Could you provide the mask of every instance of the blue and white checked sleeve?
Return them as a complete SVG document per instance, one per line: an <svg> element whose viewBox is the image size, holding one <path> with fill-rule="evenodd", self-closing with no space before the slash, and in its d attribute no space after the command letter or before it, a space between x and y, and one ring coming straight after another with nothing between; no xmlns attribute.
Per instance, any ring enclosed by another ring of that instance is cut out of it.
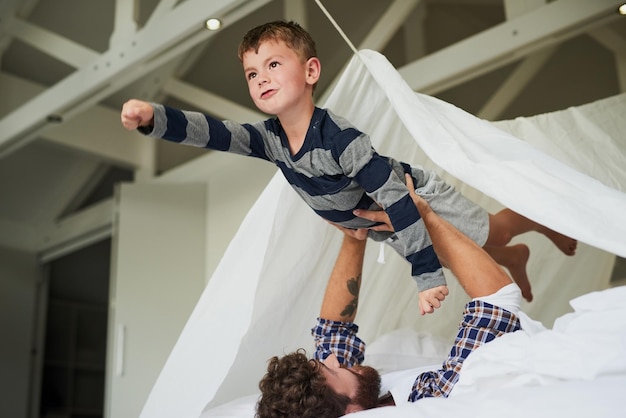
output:
<svg viewBox="0 0 626 418"><path fill-rule="evenodd" d="M355 323L349 322L334 321L318 318L317 324L311 331L315 341L316 347L314 359L323 361L331 354L335 354L341 364L350 367L362 363L364 359L365 344L361 339L357 337L358 327Z"/></svg>
<svg viewBox="0 0 626 418"><path fill-rule="evenodd" d="M462 321L454 344L448 357L444 362L440 370L421 373L415 381L408 401L414 402L422 398L431 397L448 397L459 378L459 374L464 361L476 348L506 333L512 332L522 329L518 317L514 314L497 306L479 300L475 300L468 303L464 312Z"/></svg>

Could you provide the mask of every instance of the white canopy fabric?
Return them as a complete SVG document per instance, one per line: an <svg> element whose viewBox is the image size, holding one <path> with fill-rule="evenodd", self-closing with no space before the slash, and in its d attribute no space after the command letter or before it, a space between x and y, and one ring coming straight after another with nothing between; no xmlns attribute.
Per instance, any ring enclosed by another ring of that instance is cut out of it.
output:
<svg viewBox="0 0 626 418"><path fill-rule="evenodd" d="M563 256L545 237L530 233L518 238L532 248L528 269L536 300L522 307L530 316L550 326L557 317L570 310L568 300L585 293L607 287L616 254L626 257L626 192L626 138L626 94L560 112L493 124L479 119L447 103L412 91L382 55L372 51L359 51L324 105L351 121L370 136L379 153L434 169L471 199L493 212L505 206L581 241L576 257ZM341 233L316 216L297 196L279 173L275 176L247 216L200 299L148 398L141 417L197 417L207 410L238 397L256 393L258 381L264 373L267 359L300 348L313 349L309 331L318 313L325 285L341 241ZM417 303L417 293L408 264L388 248L384 265L376 262L379 246L369 243L357 319L362 337L368 342L392 330L409 327L445 340L453 337L466 296L451 275L447 274L451 294L435 314L420 318Z"/></svg>

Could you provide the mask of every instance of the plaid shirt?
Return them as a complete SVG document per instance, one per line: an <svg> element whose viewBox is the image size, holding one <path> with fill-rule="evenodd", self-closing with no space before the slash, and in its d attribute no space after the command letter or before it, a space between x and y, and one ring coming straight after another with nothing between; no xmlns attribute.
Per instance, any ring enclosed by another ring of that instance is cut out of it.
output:
<svg viewBox="0 0 626 418"><path fill-rule="evenodd" d="M477 300L469 302L466 306L456 339L448 357L444 362L441 369L422 373L416 379L408 399L411 403L425 397L448 397L458 379L460 371L463 363L470 353L481 345L488 342L505 333L521 330L520 322L516 315L499 307L482 301ZM365 343L357 337L358 326L350 322L331 321L318 318L318 323L312 330L316 345L314 359L323 360L333 353L337 356L340 363L350 367L356 364L360 364L364 359Z"/></svg>
<svg viewBox="0 0 626 418"><path fill-rule="evenodd" d="M341 364L351 367L354 365L362 363L364 359L365 343L356 335L358 331L358 326L351 322L334 321L318 318L318 324L311 330L315 340L316 350L313 357L317 360L324 360L331 354L335 354Z"/></svg>
<svg viewBox="0 0 626 418"><path fill-rule="evenodd" d="M417 377L408 400L413 402L426 397L448 397L458 379L463 362L473 350L505 333L521 330L520 322L516 315L508 311L480 300L468 302L463 314L463 318L454 344L447 359L443 363L442 368L436 371L424 372Z"/></svg>

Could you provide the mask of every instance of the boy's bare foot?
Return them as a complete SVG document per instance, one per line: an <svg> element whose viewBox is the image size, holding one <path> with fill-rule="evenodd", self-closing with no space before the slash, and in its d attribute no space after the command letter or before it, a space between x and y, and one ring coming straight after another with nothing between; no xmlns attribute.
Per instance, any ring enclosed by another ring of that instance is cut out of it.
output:
<svg viewBox="0 0 626 418"><path fill-rule="evenodd" d="M561 250L565 255L572 256L575 254L577 247L577 240L573 239L546 227L542 227L537 230L551 240L559 250Z"/></svg>
<svg viewBox="0 0 626 418"><path fill-rule="evenodd" d="M491 257L499 264L507 269L515 283L518 285L525 300L531 302L533 298L530 282L526 270L526 266L530 255L530 251L527 245L519 243L515 245L503 247L497 246L485 246L484 248Z"/></svg>

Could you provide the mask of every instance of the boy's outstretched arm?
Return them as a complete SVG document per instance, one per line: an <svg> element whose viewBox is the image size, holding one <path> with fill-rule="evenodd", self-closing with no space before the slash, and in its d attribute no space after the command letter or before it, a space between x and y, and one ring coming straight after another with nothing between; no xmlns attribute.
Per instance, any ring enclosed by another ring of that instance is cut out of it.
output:
<svg viewBox="0 0 626 418"><path fill-rule="evenodd" d="M132 99L124 103L121 113L121 120L122 124L126 129L131 130L137 129L138 127L149 126L153 124L154 112L152 107L148 102Z"/></svg>

